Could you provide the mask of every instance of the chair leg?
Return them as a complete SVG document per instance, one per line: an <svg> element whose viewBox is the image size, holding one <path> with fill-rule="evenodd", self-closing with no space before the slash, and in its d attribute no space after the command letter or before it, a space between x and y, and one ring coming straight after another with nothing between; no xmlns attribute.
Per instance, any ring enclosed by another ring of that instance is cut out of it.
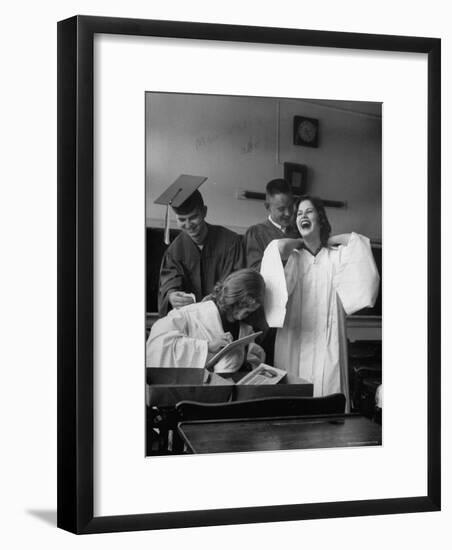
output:
<svg viewBox="0 0 452 550"><path fill-rule="evenodd" d="M172 435L172 449L173 453L180 454L182 454L184 450L184 443L176 428L176 429L173 430Z"/></svg>

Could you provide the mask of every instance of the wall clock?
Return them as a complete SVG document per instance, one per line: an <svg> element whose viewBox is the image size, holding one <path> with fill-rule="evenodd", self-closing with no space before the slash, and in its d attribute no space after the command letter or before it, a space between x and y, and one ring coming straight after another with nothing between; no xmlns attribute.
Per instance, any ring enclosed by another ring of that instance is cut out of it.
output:
<svg viewBox="0 0 452 550"><path fill-rule="evenodd" d="M300 116L294 116L294 144L296 145L314 147L318 147L319 125L319 121L316 119Z"/></svg>

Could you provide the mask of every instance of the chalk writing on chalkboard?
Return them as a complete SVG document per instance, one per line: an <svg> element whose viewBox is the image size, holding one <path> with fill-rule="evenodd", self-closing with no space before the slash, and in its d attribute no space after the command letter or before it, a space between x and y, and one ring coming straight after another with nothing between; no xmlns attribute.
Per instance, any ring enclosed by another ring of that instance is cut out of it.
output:
<svg viewBox="0 0 452 550"><path fill-rule="evenodd" d="M197 136L194 143L195 150L199 150L210 146L222 140L232 140L238 144L242 154L250 153L258 148L260 141L259 135L265 127L264 121L260 119L254 120L244 120L232 124L225 129L220 131L202 134Z"/></svg>

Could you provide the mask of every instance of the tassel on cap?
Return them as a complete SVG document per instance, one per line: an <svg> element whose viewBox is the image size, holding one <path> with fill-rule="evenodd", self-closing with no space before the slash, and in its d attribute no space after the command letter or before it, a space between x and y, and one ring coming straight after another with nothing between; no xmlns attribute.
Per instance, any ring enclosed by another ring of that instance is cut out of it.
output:
<svg viewBox="0 0 452 550"><path fill-rule="evenodd" d="M170 206L171 205L167 204L166 209L164 225L164 239L163 239L165 244L168 245L170 244Z"/></svg>

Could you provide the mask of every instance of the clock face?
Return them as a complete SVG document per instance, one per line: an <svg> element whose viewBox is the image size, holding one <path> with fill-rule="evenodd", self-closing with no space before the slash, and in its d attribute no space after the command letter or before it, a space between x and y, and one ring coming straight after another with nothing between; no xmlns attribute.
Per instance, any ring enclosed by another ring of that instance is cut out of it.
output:
<svg viewBox="0 0 452 550"><path fill-rule="evenodd" d="M294 119L294 145L302 145L314 147L318 147L318 120L309 118L296 116Z"/></svg>
<svg viewBox="0 0 452 550"><path fill-rule="evenodd" d="M317 133L317 130L314 124L309 121L305 120L306 121L302 121L298 127L298 134L300 138L304 141L308 142L312 142L315 138Z"/></svg>

